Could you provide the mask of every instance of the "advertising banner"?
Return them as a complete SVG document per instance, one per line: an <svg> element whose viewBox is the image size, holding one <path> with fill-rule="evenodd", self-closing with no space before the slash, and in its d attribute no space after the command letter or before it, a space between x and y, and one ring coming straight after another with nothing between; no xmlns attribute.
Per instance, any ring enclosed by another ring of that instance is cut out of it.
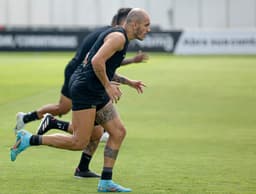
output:
<svg viewBox="0 0 256 194"><path fill-rule="evenodd" d="M203 55L216 54L220 55L229 54L256 54L256 31L250 30L226 30L218 31L214 30L210 31L203 31L184 31L180 37L176 46L175 50L175 54L182 55Z"/></svg>
<svg viewBox="0 0 256 194"><path fill-rule="evenodd" d="M88 35L89 31L80 32L76 31L4 31L0 33L0 51L74 51L78 47L79 43L84 36Z"/></svg>
<svg viewBox="0 0 256 194"><path fill-rule="evenodd" d="M176 45L181 33L181 31L174 31L170 32L152 32L147 35L143 41L137 40L133 40L129 45L129 50L135 51L140 50L147 51L166 52L168 52L173 53L175 49Z"/></svg>
<svg viewBox="0 0 256 194"><path fill-rule="evenodd" d="M135 40L130 42L128 50L131 51L136 51L140 50L148 52L165 52L180 55L216 55L235 54L256 55L256 30L187 30L185 31L153 32L150 32L143 41ZM36 30L38 31L26 30L0 31L0 51L75 51L83 39L93 30L75 30L71 31L62 29L63 30Z"/></svg>
<svg viewBox="0 0 256 194"><path fill-rule="evenodd" d="M0 51L75 51L84 38L92 31L53 31L49 30L47 31L0 31ZM143 41L135 40L130 43L129 47L129 51L136 51L141 50L146 51L169 52L173 52L178 39L181 33L182 32L155 32L149 33Z"/></svg>

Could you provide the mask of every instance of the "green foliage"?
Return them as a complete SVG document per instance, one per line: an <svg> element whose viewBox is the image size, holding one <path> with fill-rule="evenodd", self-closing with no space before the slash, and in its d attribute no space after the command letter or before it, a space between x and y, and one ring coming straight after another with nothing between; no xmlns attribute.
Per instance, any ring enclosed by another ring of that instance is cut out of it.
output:
<svg viewBox="0 0 256 194"><path fill-rule="evenodd" d="M256 78L256 56L251 56L176 56L150 53L150 60L146 63L132 65L120 68L118 72L132 79L142 80L147 86L141 96L134 90L122 85L123 96L118 104L117 108L127 129L127 137L120 151L113 177L115 181L133 189L133 193L143 194L220 193L238 194L243 193L251 194L256 193L256 132L255 128L256 102ZM59 194L96 193L97 179L86 179L82 180L73 178L73 172L80 158L80 152L65 151L46 147L34 147L30 148L20 155L14 163L9 160L9 149L16 139L12 130L15 124L15 114L19 111L32 111L45 104L57 102L63 79L63 69L74 53L0 53L0 119L1 123L0 142L1 147L0 158L0 194L45 194L52 193ZM100 174L102 167L104 144L100 144L91 164L91 168ZM34 133L37 128L39 120L27 125L26 129ZM68 114L62 118L69 121L72 114Z"/></svg>

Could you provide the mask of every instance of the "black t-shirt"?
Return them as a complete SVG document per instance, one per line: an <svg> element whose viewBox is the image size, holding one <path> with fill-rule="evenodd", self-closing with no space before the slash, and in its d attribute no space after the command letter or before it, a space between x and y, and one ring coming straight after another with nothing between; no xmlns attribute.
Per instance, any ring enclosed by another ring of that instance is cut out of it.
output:
<svg viewBox="0 0 256 194"><path fill-rule="evenodd" d="M66 67L66 71L67 70L69 75L71 75L80 64L82 64L82 63L86 56L89 51L93 45L94 44L101 33L110 28L112 27L110 26L107 26L100 28L93 32L92 32L84 38L82 42L78 48L76 52L76 54L68 64Z"/></svg>
<svg viewBox="0 0 256 194"><path fill-rule="evenodd" d="M82 65L78 67L71 77L69 84L69 90L71 95L72 103L72 110L80 110L94 107L95 106L97 110L99 109L109 102L109 98L107 93L106 93L105 89L96 75L94 71L92 66L91 61L93 57L98 51L103 44L105 37L109 34L113 32L121 32L125 36L126 40L124 47L121 51L118 51L111 56L106 62L106 74L111 81L116 69L120 66L125 56L129 42L125 30L121 27L115 27L105 30L107 31L102 32L95 43L92 47L89 52L88 58L88 62L86 65Z"/></svg>
<svg viewBox="0 0 256 194"><path fill-rule="evenodd" d="M121 64L126 54L129 42L125 31L122 27L114 27L109 29L108 29L100 34L100 35L95 43L92 47L89 52L88 58L88 62L85 67L85 70L88 77L87 76L88 80L89 81L93 84L93 88L97 90L104 90L104 88L101 83L99 79L97 77L93 69L91 61L93 57L98 51L103 44L104 42L105 37L109 34L113 32L120 32L124 34L126 41L124 47L121 51L118 51L111 56L106 62L106 73L108 77L109 80L113 80L112 79L116 70Z"/></svg>

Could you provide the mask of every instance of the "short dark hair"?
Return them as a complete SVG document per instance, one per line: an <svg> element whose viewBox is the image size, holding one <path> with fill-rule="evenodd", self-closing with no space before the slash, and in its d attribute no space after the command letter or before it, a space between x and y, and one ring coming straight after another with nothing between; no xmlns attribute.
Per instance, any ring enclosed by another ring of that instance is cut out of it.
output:
<svg viewBox="0 0 256 194"><path fill-rule="evenodd" d="M117 24L117 15L116 13L113 17L111 22L111 26L116 26Z"/></svg>
<svg viewBox="0 0 256 194"><path fill-rule="evenodd" d="M123 20L125 20L128 14L132 9L133 8L120 8L117 13L116 16L116 25L120 25Z"/></svg>

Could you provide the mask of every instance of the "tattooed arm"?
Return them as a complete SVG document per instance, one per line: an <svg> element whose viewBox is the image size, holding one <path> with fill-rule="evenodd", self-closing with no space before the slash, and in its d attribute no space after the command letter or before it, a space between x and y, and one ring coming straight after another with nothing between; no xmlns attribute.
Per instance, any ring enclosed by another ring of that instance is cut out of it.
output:
<svg viewBox="0 0 256 194"><path fill-rule="evenodd" d="M114 74L114 76L112 80L113 81L123 84L128 85L133 88L137 90L138 93L143 93L143 87L145 87L145 85L142 81L132 80L129 79L123 76L116 74Z"/></svg>
<svg viewBox="0 0 256 194"><path fill-rule="evenodd" d="M112 80L113 81L117 82L121 84L129 85L129 84L131 80L130 80L127 78L123 76L119 75L115 73Z"/></svg>
<svg viewBox="0 0 256 194"><path fill-rule="evenodd" d="M131 58L125 59L122 61L121 66L122 66L133 63L138 63L147 61L149 57L148 56L147 54L142 52L143 51L138 51L136 55L135 56Z"/></svg>

